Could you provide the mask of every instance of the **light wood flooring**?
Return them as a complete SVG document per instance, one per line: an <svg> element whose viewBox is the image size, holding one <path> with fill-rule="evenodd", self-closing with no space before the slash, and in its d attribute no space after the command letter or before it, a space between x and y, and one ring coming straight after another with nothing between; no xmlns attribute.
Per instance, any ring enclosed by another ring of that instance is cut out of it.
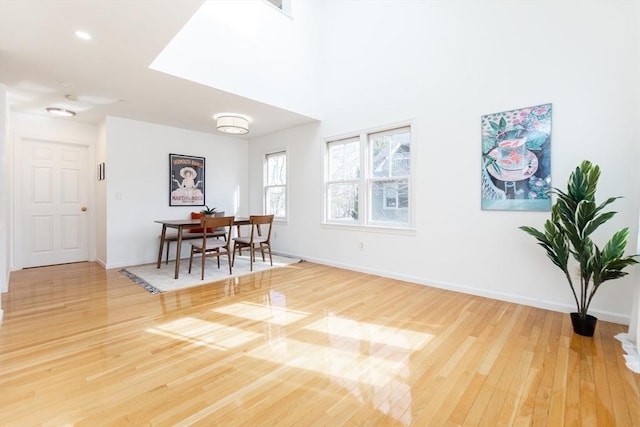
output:
<svg viewBox="0 0 640 427"><path fill-rule="evenodd" d="M105 270L93 262L24 270L12 273L9 292L3 295L4 322L0 328L0 426L145 426L476 426L550 425L555 426L640 426L640 376L625 368L621 344L612 336L627 330L626 326L599 321L594 339L573 335L568 315L456 293L306 262L237 279L153 296L115 270Z"/></svg>

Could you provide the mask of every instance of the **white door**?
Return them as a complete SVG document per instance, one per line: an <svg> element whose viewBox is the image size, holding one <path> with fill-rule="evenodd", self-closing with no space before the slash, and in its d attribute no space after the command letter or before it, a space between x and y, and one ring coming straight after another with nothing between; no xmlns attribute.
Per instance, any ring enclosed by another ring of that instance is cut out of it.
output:
<svg viewBox="0 0 640 427"><path fill-rule="evenodd" d="M87 200L89 179L87 174L88 148L84 146L22 138L22 170L20 187L22 204L20 212L21 234L20 242L24 245L22 267L30 267L84 261L88 261L88 235Z"/></svg>

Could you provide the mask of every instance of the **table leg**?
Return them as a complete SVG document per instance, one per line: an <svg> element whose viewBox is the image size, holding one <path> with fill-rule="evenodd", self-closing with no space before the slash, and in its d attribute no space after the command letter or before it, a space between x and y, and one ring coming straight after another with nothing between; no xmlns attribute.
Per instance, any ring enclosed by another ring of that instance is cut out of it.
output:
<svg viewBox="0 0 640 427"><path fill-rule="evenodd" d="M176 254L175 274L174 278L176 279L179 277L180 259L181 252L182 236L183 227L179 225L178 230Z"/></svg>
<svg viewBox="0 0 640 427"><path fill-rule="evenodd" d="M159 250L157 264L157 268L159 269L161 264L163 251L165 242L166 232L167 226L163 223L162 231L160 239Z"/></svg>

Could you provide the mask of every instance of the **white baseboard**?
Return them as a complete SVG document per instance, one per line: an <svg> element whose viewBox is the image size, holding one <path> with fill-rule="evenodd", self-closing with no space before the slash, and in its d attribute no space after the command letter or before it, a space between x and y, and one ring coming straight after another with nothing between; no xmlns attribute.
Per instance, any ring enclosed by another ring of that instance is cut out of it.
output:
<svg viewBox="0 0 640 427"><path fill-rule="evenodd" d="M136 264L128 263L111 263L107 265L105 265L101 263L105 269L118 269L140 265L152 264L156 264L157 260L153 260L153 261L134 263ZM175 265L175 259L170 259L169 262L170 265ZM187 256L185 257L181 257L181 259L188 259L189 257ZM162 261L162 265L166 264L165 263L164 258Z"/></svg>
<svg viewBox="0 0 640 427"><path fill-rule="evenodd" d="M296 254L289 254L285 252L279 252L280 255L299 258L317 263L360 272L414 283L426 286L479 296L497 300L520 304L562 313L568 313L576 311L573 305L524 297L520 295L498 292L475 288L457 284L430 280L420 277L373 269L365 268L348 264L336 262L324 259L311 257L306 257ZM630 316L619 313L599 310L590 310L590 314L601 320L626 325L630 325Z"/></svg>

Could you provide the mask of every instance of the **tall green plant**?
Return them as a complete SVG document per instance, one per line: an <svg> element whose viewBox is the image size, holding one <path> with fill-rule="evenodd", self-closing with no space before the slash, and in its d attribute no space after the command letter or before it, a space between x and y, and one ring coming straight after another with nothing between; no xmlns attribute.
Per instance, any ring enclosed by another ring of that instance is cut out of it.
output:
<svg viewBox="0 0 640 427"><path fill-rule="evenodd" d="M601 250L590 237L595 230L614 216L616 212L611 211L603 212L604 208L620 197L612 197L597 206L595 199L596 189L600 174L600 168L585 159L570 175L566 193L554 187L550 192L557 195L557 199L552 207L551 216L545 223L543 232L528 226L518 227L538 240L539 245L544 248L549 259L564 272L572 291L580 317L585 319L592 300L600 286L606 281L619 278L629 274L622 269L638 262L635 258L639 255L623 256L627 244L629 232L627 227L616 232ZM579 294L576 290L569 269L570 256L579 264L580 281Z"/></svg>

